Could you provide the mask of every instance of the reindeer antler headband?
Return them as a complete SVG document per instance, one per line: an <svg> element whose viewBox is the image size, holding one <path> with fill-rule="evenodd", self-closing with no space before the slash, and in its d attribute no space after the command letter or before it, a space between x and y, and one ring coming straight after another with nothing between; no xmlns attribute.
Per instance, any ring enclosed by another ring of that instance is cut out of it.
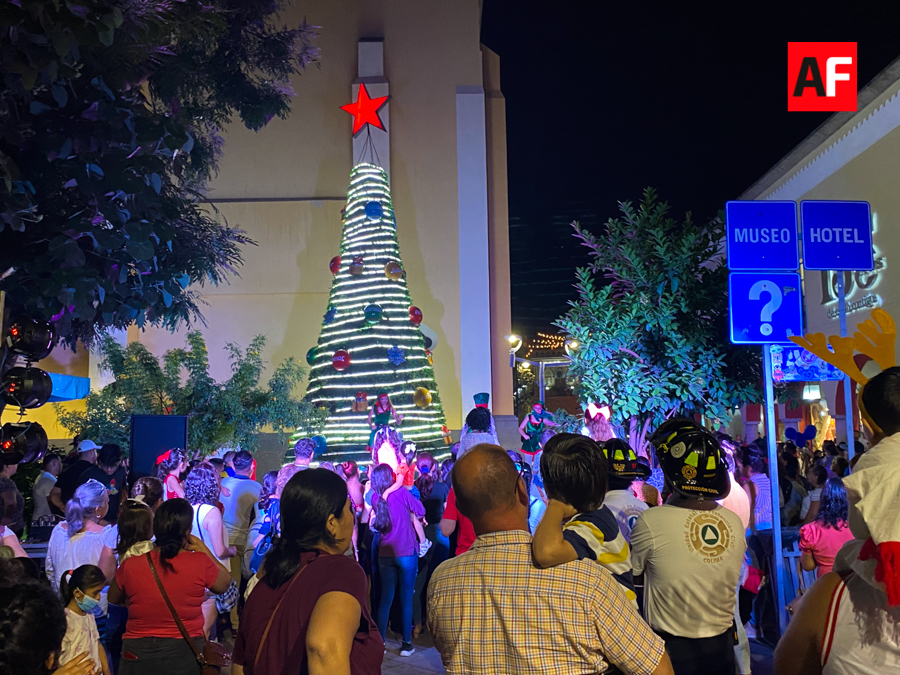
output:
<svg viewBox="0 0 900 675"><path fill-rule="evenodd" d="M897 332L896 324L892 316L882 309L877 308L872 311L871 318L859 324L853 338L830 335L827 341L824 333L814 333L803 336L790 336L790 340L830 364L838 368L863 387L868 381L861 371L854 360L854 350L870 357L884 370L897 365L895 351ZM828 342L832 344L833 352L828 347Z"/></svg>

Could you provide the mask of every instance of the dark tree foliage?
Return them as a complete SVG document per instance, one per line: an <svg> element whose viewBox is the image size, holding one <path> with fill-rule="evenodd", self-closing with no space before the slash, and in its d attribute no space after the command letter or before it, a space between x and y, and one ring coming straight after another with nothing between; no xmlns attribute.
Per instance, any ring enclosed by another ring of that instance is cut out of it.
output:
<svg viewBox="0 0 900 675"><path fill-rule="evenodd" d="M253 131L289 113L292 93L288 78L316 60L311 26L280 27L276 21L287 0L8 0L0 4L0 200L0 290L6 291L7 314L14 312L54 322L64 344L91 343L103 329L155 325L170 329L201 318L197 286L223 281L242 263L241 246L252 243L241 230L227 226L203 200L206 184L215 172L224 142L218 131L236 116Z"/></svg>
<svg viewBox="0 0 900 675"><path fill-rule="evenodd" d="M620 202L620 217L608 219L604 233L594 234L574 223L575 235L588 248L592 264L576 271L578 298L556 324L581 345L573 354L570 374L577 378L576 392L583 401L611 405L612 421L626 435L634 448L645 453L647 433L671 416L701 414L716 423L725 423L732 408L759 400L760 359L757 351L729 343L728 329L727 270L724 257L724 220L720 217L702 226L692 221L690 212L681 220L670 217L668 204L659 201L655 190L647 188L640 203Z"/></svg>

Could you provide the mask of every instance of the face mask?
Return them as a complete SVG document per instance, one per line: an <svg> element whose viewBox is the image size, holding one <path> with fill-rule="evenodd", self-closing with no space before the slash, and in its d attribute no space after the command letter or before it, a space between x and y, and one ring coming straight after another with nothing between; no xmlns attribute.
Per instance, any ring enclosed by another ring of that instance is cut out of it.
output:
<svg viewBox="0 0 900 675"><path fill-rule="evenodd" d="M78 606L81 610L88 614L92 614L99 604L99 600L83 594L80 600L76 595L75 599Z"/></svg>

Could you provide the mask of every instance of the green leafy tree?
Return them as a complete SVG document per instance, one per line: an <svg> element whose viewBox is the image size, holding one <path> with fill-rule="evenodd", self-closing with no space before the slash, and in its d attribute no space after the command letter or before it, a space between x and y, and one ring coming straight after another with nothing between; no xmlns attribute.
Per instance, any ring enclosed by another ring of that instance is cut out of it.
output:
<svg viewBox="0 0 900 675"><path fill-rule="evenodd" d="M207 347L201 333L194 331L187 335L189 349L176 349L166 352L161 361L139 342L134 342L124 348L109 337L102 338L99 344L103 367L114 375L115 381L86 398L84 412L67 412L57 405L56 411L62 425L74 434L120 444L125 449L129 444L131 414L166 415L189 415L188 442L191 451L204 455L223 447L236 446L252 451L258 446L258 433L270 428L279 434L280 441L285 442L296 428L303 428L317 434L324 427L327 411L293 396L307 373L292 357L277 365L265 388L259 385L265 363L260 355L267 341L264 336L256 336L244 351L232 343L227 345L232 374L226 382L218 383L210 376Z"/></svg>
<svg viewBox="0 0 900 675"><path fill-rule="evenodd" d="M635 449L645 451L647 433L671 416L701 414L715 421L725 421L728 409L759 399L760 357L753 351L730 344L727 326L727 272L723 254L724 225L721 216L706 225L696 225L688 212L683 220L670 218L668 204L659 201L655 190L648 188L637 208L630 202L620 203L621 216L608 220L604 233L596 235L574 223L575 234L590 251L591 265L578 269L576 288L580 297L556 324L581 344L572 356L571 374L577 378L576 392L583 401L611 405L613 423L622 429Z"/></svg>
<svg viewBox="0 0 900 675"><path fill-rule="evenodd" d="M239 230L230 227L203 203L206 184L215 171L224 142L218 131L236 115L248 129L258 130L274 117L286 117L293 94L288 79L316 59L311 26L278 27L275 19L288 0L10 0L0 4L0 289L6 292L7 315L17 313L53 322L64 344L90 343L106 329L149 324L172 328L201 318L197 285L221 282L242 263L241 247L252 242Z"/></svg>

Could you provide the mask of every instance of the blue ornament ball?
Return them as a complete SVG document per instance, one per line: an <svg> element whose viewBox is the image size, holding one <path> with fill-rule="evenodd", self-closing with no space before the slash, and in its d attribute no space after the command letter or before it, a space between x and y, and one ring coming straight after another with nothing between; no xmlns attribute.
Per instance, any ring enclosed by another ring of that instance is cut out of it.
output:
<svg viewBox="0 0 900 675"><path fill-rule="evenodd" d="M368 201L365 206L365 213L367 218L372 221L377 221L382 219L384 211L382 205L376 201Z"/></svg>
<svg viewBox="0 0 900 675"><path fill-rule="evenodd" d="M323 320L326 325L332 323L336 316L337 312L336 308L332 305L330 305L327 310L325 316L324 314Z"/></svg>
<svg viewBox="0 0 900 675"><path fill-rule="evenodd" d="M316 453L323 453L327 448L327 442L325 437L321 435L312 436L312 440L316 443Z"/></svg>

